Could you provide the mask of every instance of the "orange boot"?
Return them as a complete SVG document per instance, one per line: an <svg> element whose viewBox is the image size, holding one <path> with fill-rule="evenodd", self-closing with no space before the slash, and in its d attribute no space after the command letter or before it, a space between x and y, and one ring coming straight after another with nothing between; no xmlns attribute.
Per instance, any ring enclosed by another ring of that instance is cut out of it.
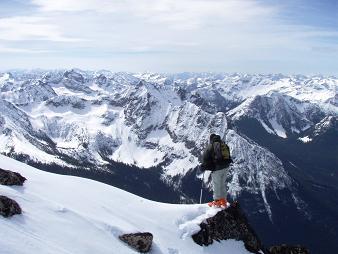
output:
<svg viewBox="0 0 338 254"><path fill-rule="evenodd" d="M223 208L227 208L227 200L224 198L222 198L218 200L219 206Z"/></svg>
<svg viewBox="0 0 338 254"><path fill-rule="evenodd" d="M208 203L208 206L211 207L219 207L218 200L214 200L214 201Z"/></svg>
<svg viewBox="0 0 338 254"><path fill-rule="evenodd" d="M227 200L224 198L220 198L222 199L215 200L211 202L208 203L208 206L211 207L218 207L227 208Z"/></svg>

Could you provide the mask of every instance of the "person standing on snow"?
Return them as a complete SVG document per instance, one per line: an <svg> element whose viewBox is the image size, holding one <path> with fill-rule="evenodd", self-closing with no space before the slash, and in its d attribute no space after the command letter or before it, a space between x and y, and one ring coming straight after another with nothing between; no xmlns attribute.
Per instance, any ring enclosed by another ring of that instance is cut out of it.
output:
<svg viewBox="0 0 338 254"><path fill-rule="evenodd" d="M208 203L209 206L222 207L227 207L227 194L225 182L227 169L232 161L230 155L230 151L228 146L222 141L220 136L215 134L211 134L209 144L203 154L201 168L202 171L208 170L212 171L211 174L212 179L213 195L213 201Z"/></svg>

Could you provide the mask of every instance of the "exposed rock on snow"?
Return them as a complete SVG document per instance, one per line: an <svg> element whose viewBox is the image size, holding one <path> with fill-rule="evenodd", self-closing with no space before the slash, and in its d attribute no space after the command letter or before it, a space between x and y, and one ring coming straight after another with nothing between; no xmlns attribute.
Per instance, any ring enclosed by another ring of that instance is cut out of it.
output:
<svg viewBox="0 0 338 254"><path fill-rule="evenodd" d="M141 253L146 253L150 251L152 244L153 236L152 234L148 232L143 232L145 233L138 233L126 234L119 236L119 239L125 242L132 247Z"/></svg>
<svg viewBox="0 0 338 254"><path fill-rule="evenodd" d="M22 186L26 178L22 176L18 173L7 170L4 170L0 168L0 184L5 185L18 185Z"/></svg>
<svg viewBox="0 0 338 254"><path fill-rule="evenodd" d="M0 215L1 215L5 217L10 217L16 214L20 214L23 212L17 202L5 196L0 196Z"/></svg>
<svg viewBox="0 0 338 254"><path fill-rule="evenodd" d="M282 244L284 245L277 246L273 246L269 248L269 250L270 254L308 254L310 253L308 249L306 247L298 245L294 246L288 245Z"/></svg>
<svg viewBox="0 0 338 254"><path fill-rule="evenodd" d="M338 116L328 116L324 118L321 121L315 125L314 136L318 136L326 132L331 129L338 131Z"/></svg>
<svg viewBox="0 0 338 254"><path fill-rule="evenodd" d="M230 207L219 212L213 217L209 218L204 222L200 224L201 229L197 234L191 235L196 244L209 246L215 240L217 241L231 239L242 240L244 243L247 250L254 253L258 253L262 249L262 245L258 237L254 231L248 223L247 219L240 209L238 203L234 202Z"/></svg>
<svg viewBox="0 0 338 254"><path fill-rule="evenodd" d="M307 143L312 141L312 139L307 136L303 137L297 139L303 142L303 143Z"/></svg>

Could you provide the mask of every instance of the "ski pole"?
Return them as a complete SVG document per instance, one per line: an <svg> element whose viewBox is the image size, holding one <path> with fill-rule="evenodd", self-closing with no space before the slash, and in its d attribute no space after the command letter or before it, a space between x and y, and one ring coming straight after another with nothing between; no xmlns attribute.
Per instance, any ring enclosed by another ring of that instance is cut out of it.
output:
<svg viewBox="0 0 338 254"><path fill-rule="evenodd" d="M205 172L203 172L202 181L201 185L200 198L200 204L202 204L203 189L204 175Z"/></svg>

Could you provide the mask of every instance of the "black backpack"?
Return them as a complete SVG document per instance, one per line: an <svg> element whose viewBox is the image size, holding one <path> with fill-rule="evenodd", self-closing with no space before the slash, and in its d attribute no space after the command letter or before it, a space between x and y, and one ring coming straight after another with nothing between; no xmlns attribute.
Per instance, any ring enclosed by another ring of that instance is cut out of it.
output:
<svg viewBox="0 0 338 254"><path fill-rule="evenodd" d="M213 151L213 159L215 163L219 163L228 162L230 159L230 151L229 146L219 139L220 140L216 140L212 143Z"/></svg>

